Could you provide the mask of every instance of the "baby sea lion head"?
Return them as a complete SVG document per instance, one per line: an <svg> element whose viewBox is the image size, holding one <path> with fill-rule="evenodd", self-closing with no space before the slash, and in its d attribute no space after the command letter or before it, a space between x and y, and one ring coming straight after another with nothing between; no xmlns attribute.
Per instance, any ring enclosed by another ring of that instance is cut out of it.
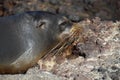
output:
<svg viewBox="0 0 120 80"><path fill-rule="evenodd" d="M65 35L68 34L69 34L70 28L71 30L72 23L64 16L60 14L55 14L50 12L40 11L36 11L35 13L29 12L27 13L31 14L29 15L33 17L33 21L36 21L36 23L35 23L37 28L40 28L40 31L45 31L43 32L48 34L46 35L51 35L49 36L54 38L52 39L61 38ZM53 35L55 36L50 36Z"/></svg>

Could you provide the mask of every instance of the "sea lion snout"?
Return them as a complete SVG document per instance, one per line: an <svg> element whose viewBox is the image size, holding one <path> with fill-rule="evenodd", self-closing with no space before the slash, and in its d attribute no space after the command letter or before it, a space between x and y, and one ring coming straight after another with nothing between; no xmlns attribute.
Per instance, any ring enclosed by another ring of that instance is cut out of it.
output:
<svg viewBox="0 0 120 80"><path fill-rule="evenodd" d="M70 34L70 30L72 27L73 23L70 21L65 17L63 17L63 19L59 25L57 26L59 27L60 35L59 34L60 39L64 39L66 37Z"/></svg>

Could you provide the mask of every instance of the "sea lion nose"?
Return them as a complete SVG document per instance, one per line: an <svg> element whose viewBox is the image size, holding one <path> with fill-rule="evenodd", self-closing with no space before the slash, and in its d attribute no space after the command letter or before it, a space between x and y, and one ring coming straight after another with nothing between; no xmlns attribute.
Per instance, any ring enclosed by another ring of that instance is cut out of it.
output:
<svg viewBox="0 0 120 80"><path fill-rule="evenodd" d="M71 29L71 28L73 24L73 23L69 21L66 21L62 22L60 25L59 23L59 27L60 31L65 31L67 29Z"/></svg>
<svg viewBox="0 0 120 80"><path fill-rule="evenodd" d="M65 21L59 25L60 31L61 32L59 36L60 39L64 39L65 37L69 36L71 28L72 28L73 23L69 21Z"/></svg>

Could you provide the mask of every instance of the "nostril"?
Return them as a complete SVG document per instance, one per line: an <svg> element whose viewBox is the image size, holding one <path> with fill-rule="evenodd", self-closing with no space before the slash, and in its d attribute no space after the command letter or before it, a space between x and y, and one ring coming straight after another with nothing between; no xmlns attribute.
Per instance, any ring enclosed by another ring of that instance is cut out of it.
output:
<svg viewBox="0 0 120 80"><path fill-rule="evenodd" d="M60 39L63 39L69 36L71 28L72 28L72 23L66 22L62 23L60 26L61 34L59 35Z"/></svg>
<svg viewBox="0 0 120 80"><path fill-rule="evenodd" d="M61 31L63 31L67 28L71 28L72 27L72 23L70 22L64 22L60 24L59 27Z"/></svg>
<svg viewBox="0 0 120 80"><path fill-rule="evenodd" d="M62 31L66 28L65 24L66 26L66 22L64 22L59 25L60 31Z"/></svg>

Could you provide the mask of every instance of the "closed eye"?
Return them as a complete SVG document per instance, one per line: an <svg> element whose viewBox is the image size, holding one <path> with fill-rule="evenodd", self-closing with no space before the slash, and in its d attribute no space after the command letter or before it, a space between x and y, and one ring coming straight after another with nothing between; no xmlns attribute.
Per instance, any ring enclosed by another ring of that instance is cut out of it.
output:
<svg viewBox="0 0 120 80"><path fill-rule="evenodd" d="M41 29L45 29L45 22L39 22L41 23L37 26L35 27Z"/></svg>

